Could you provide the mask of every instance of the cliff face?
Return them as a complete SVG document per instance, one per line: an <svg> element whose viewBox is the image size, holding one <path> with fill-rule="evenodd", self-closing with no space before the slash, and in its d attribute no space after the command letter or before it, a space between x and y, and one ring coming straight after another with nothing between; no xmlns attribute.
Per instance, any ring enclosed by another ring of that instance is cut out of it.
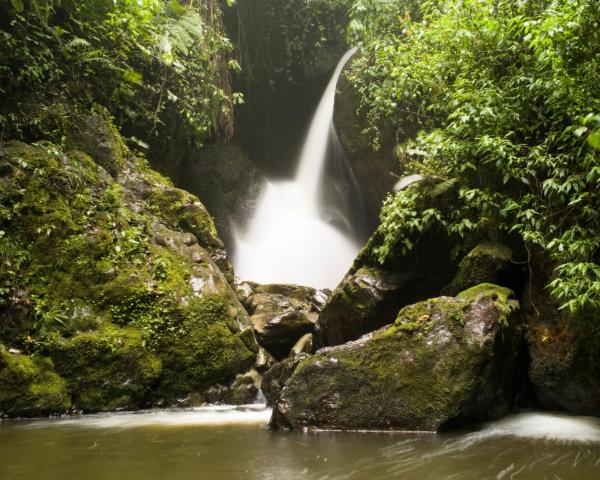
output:
<svg viewBox="0 0 600 480"><path fill-rule="evenodd" d="M171 403L233 378L253 364L256 347L246 312L231 287L232 270L209 213L195 196L174 187L169 181L149 168L145 160L133 154L125 145L106 111L99 107L83 114L71 111L68 105L55 105L48 111L59 112L61 144L8 142L0 144L0 268L1 274L0 295L0 353L0 412L11 416L60 413L70 408L86 411L100 411Z"/></svg>

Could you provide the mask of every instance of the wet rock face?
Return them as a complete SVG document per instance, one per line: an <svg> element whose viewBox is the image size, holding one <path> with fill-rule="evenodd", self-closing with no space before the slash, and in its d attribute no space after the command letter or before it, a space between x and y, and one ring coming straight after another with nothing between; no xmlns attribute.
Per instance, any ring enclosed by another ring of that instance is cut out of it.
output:
<svg viewBox="0 0 600 480"><path fill-rule="evenodd" d="M509 412L512 404L514 379L517 374L521 333L517 303L509 299L510 291L496 286L486 285L464 292L455 298L440 297L406 307L399 312L394 323L346 344L323 349L299 363L275 402L272 424L275 428L303 429L308 428L331 429L391 429L437 431L444 428L497 417Z"/></svg>
<svg viewBox="0 0 600 480"><path fill-rule="evenodd" d="M577 314L572 314L565 310L560 310L560 303L550 295L547 285L551 281L554 264L537 260L533 272L530 290L521 302L526 306L526 317L528 321L528 329L526 341L530 361L529 368L529 379L535 395L535 404L540 408L557 411L565 411L574 415L589 415L600 416L600 308L589 308Z"/></svg>
<svg viewBox="0 0 600 480"><path fill-rule="evenodd" d="M379 152L374 152L372 145L372 140L369 135L364 132L368 124L367 120L357 114L360 103L360 97L353 85L346 78L344 73L338 83L337 93L335 101L334 125L341 144L347 154L361 190L365 205L368 227L375 229L383 200L391 190L396 180L396 174L400 173L397 158L393 151L396 141L386 141ZM351 62L344 68L345 72L351 68Z"/></svg>
<svg viewBox="0 0 600 480"><path fill-rule="evenodd" d="M357 338L361 335L378 328L389 321L397 310L398 296L402 285L407 281L409 277L375 268L364 267L353 273L348 275L337 289L319 317L319 342L323 345L337 345Z"/></svg>
<svg viewBox="0 0 600 480"><path fill-rule="evenodd" d="M301 338L314 332L319 312L328 298L329 292L296 285L261 285L245 282L237 287L238 295L248 310L257 341L268 353L279 360L288 356L293 348ZM307 349L305 344L302 349Z"/></svg>

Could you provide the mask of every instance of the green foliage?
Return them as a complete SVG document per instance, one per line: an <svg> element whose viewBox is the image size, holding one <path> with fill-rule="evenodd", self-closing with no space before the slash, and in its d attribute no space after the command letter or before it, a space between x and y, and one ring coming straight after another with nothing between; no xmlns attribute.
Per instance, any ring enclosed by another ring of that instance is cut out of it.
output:
<svg viewBox="0 0 600 480"><path fill-rule="evenodd" d="M215 1L199 2L193 7L183 7L178 1L148 0L97 0L83 2L76 0L18 2L3 0L0 11L7 20L0 22L0 74L3 80L0 86L0 129L2 137L25 138L29 112L22 110L21 101L27 95L34 95L42 86L46 96L66 95L85 107L94 102L107 106L120 125L134 125L140 130L159 135L165 119L170 115L176 115L200 143L211 137L229 137L232 133L232 104L241 98L231 92L228 70L237 68L236 62L230 58L233 47L223 33L219 5ZM39 14L43 2L46 14Z"/></svg>
<svg viewBox="0 0 600 480"><path fill-rule="evenodd" d="M399 22L386 23L376 9L363 34L363 56L354 63L351 78L362 96L362 112L366 115L376 148L389 131L400 143L399 151L408 170L458 181L459 202L455 209L441 215L422 215L410 190L387 202L382 215L385 243L377 253L382 262L395 243L406 243L411 231L424 227L435 217L454 235L489 237L517 234L529 250L543 251L557 266L551 287L554 294L572 312L587 306L600 306L600 214L596 206L600 204L600 129L600 5L594 0L513 2L505 0L450 0L422 3L422 23L402 15L410 2L385 2L386 7L395 3Z"/></svg>
<svg viewBox="0 0 600 480"><path fill-rule="evenodd" d="M244 62L244 71L246 78L275 87L275 83L281 79L288 82L302 83L306 74L319 70L318 59L328 55L328 49L333 48L335 56L339 55L339 45L345 43L344 28L346 17L352 0L245 0L237 3L239 38L238 43L241 49Z"/></svg>

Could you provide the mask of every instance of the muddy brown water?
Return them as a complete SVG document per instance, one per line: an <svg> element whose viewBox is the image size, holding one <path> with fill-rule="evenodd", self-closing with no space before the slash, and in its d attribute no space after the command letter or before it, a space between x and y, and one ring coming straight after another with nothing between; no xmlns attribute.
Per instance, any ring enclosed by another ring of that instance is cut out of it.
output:
<svg viewBox="0 0 600 480"><path fill-rule="evenodd" d="M272 432L265 428L270 412L262 407L236 407L205 408L181 412L148 412L133 414L93 415L66 419L0 422L0 480L78 480L251 479L269 480L292 479L324 480L363 479L442 480L458 479L577 480L600 480L600 419L537 413L521 414L469 430L440 434L390 433L336 433L332 432L298 433Z"/></svg>

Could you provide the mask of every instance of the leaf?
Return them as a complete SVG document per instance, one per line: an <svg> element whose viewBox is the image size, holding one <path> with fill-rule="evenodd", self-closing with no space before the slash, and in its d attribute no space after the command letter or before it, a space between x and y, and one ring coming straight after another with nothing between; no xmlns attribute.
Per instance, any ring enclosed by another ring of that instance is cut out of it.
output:
<svg viewBox="0 0 600 480"><path fill-rule="evenodd" d="M600 150L600 129L596 130L590 134L587 140L589 146L596 150Z"/></svg>
<svg viewBox="0 0 600 480"><path fill-rule="evenodd" d="M129 70L125 70L122 75L123 78L126 82L134 84L141 85L143 84L142 79L143 81L143 77L141 73L135 70L131 69Z"/></svg>
<svg viewBox="0 0 600 480"><path fill-rule="evenodd" d="M25 8L23 0L10 0L11 5L16 12L19 13L23 13Z"/></svg>

